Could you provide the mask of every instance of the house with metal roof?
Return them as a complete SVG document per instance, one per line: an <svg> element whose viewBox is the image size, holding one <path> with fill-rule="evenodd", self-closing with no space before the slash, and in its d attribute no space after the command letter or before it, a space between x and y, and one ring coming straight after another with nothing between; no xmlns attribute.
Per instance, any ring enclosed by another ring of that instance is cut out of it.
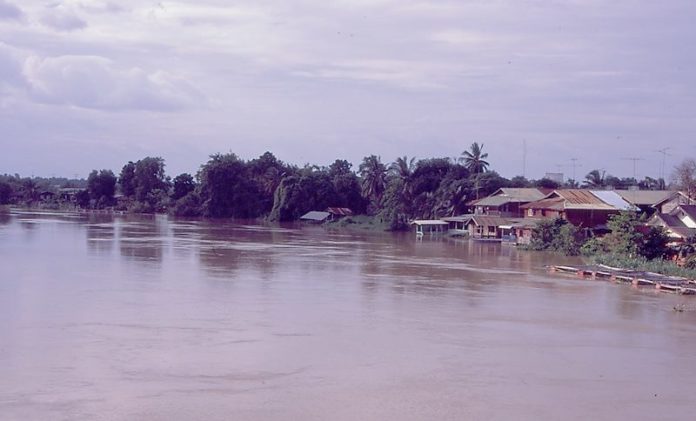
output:
<svg viewBox="0 0 696 421"><path fill-rule="evenodd" d="M681 205L690 205L695 203L693 199L692 201L687 195L682 192L678 191L674 191L668 196L662 200L654 203L651 207L655 208L657 213L669 213L677 207Z"/></svg>
<svg viewBox="0 0 696 421"><path fill-rule="evenodd" d="M535 188L509 188L505 187L499 189L492 194L484 198L471 202L474 209L474 214L483 215L492 215L506 217L522 217L524 212L520 208L521 205L541 199L551 192L550 190Z"/></svg>
<svg viewBox="0 0 696 421"><path fill-rule="evenodd" d="M614 190L614 192L622 197L627 202L638 208L640 212L650 216L659 211L656 206L656 204L666 201L673 197L678 195L679 192L667 190Z"/></svg>
<svg viewBox="0 0 696 421"><path fill-rule="evenodd" d="M595 191L583 189L560 189L552 192L543 199L520 206L525 212L525 218L553 218L560 217L579 227L592 229L605 227L610 216L618 213L623 210L635 209L634 207L613 191Z"/></svg>
<svg viewBox="0 0 696 421"><path fill-rule="evenodd" d="M648 226L655 226L662 227L671 239L675 241L683 241L696 236L696 205L679 205L668 213L656 213L647 223Z"/></svg>

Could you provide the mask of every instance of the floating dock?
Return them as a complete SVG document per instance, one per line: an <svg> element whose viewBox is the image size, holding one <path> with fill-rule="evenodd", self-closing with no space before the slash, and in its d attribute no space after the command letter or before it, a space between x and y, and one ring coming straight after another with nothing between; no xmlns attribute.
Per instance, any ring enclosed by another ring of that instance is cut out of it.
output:
<svg viewBox="0 0 696 421"><path fill-rule="evenodd" d="M601 265L566 266L558 265L548 266L550 272L571 275L584 279L589 279L606 280L611 282L628 284L637 287L644 287L653 288L661 292L665 292L674 293L682 295L696 295L696 281L680 277L669 276L651 272L628 270Z"/></svg>

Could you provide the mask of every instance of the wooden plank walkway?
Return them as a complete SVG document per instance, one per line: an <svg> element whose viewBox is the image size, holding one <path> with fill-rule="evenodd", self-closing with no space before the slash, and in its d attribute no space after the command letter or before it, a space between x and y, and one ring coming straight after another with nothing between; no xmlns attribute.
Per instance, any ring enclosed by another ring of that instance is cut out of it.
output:
<svg viewBox="0 0 696 421"><path fill-rule="evenodd" d="M696 295L696 281L685 278L669 276L651 272L629 270L601 265L591 265L571 266L553 265L548 267L552 273L557 273L571 275L584 279L602 279L618 283L630 284L635 287L651 287L661 292L668 292L683 295Z"/></svg>

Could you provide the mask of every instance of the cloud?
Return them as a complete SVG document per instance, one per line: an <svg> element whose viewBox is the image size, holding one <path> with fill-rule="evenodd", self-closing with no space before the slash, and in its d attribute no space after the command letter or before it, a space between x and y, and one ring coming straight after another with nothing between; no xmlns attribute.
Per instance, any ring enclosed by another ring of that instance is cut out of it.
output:
<svg viewBox="0 0 696 421"><path fill-rule="evenodd" d="M141 110L170 111L199 106L205 102L202 94L185 80L163 71L149 73L137 67L120 67L111 60L97 56L67 56L43 58L32 56L26 59L23 70L31 97L41 103L69 105L82 108L104 110Z"/></svg>
<svg viewBox="0 0 696 421"><path fill-rule="evenodd" d="M15 49L0 42L0 92L1 92L20 87L24 85L24 80L22 75L21 54Z"/></svg>
<svg viewBox="0 0 696 421"><path fill-rule="evenodd" d="M455 29L436 31L430 38L434 41L459 46L466 46L468 45L477 46L491 41L490 37L487 37L479 33L466 31Z"/></svg>
<svg viewBox="0 0 696 421"><path fill-rule="evenodd" d="M24 16L22 10L13 4L8 2L4 0L0 0L0 20L21 20Z"/></svg>
<svg viewBox="0 0 696 421"><path fill-rule="evenodd" d="M319 66L313 69L298 71L293 74L297 76L326 79L347 80L366 82L384 83L394 87L419 90L439 89L445 86L438 82L435 76L443 69L437 69L422 63L408 61L394 60L361 59L357 60L343 61L332 63L326 66Z"/></svg>
<svg viewBox="0 0 696 421"><path fill-rule="evenodd" d="M79 17L72 8L63 4L58 4L48 7L49 11L44 13L40 20L44 25L59 31L72 31L87 28L87 22Z"/></svg>

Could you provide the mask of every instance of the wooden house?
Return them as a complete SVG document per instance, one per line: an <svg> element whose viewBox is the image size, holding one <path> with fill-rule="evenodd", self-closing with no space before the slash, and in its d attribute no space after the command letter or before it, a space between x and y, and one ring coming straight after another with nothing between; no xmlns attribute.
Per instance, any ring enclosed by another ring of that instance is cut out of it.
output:
<svg viewBox="0 0 696 421"><path fill-rule="evenodd" d="M520 206L525 212L524 218L553 218L560 217L579 227L590 229L605 227L610 216L618 213L622 210L634 209L631 205L613 191L600 191L560 189L552 192L543 199Z"/></svg>
<svg viewBox="0 0 696 421"><path fill-rule="evenodd" d="M655 204L667 202L677 197L684 196L678 192L667 190L614 190L614 192L622 197L627 202L636 207L638 211L645 214L649 217L658 212L662 213L664 209L658 209Z"/></svg>
<svg viewBox="0 0 696 421"><path fill-rule="evenodd" d="M662 227L672 240L678 242L682 242L687 240L696 236L696 205L679 205L673 209L668 213L656 213L647 223L648 226L655 226Z"/></svg>
<svg viewBox="0 0 696 421"><path fill-rule="evenodd" d="M471 206L474 208L474 214L481 215L492 215L504 217L523 217L524 212L520 207L521 205L542 199L551 191L549 190L534 188L500 188L492 194L482 199L471 202Z"/></svg>
<svg viewBox="0 0 696 421"><path fill-rule="evenodd" d="M684 205L689 205L694 204L694 201L689 199L687 195L682 192L678 191L672 191L671 194L659 201L656 201L652 206L656 211L656 213L661 213L665 214L669 213L673 210L679 206Z"/></svg>

